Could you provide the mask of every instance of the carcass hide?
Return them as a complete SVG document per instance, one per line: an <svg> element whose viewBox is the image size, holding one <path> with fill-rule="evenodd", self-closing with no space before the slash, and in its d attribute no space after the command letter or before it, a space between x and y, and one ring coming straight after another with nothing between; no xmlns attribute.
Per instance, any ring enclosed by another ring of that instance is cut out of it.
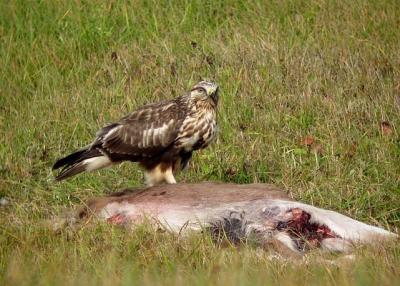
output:
<svg viewBox="0 0 400 286"><path fill-rule="evenodd" d="M93 199L79 212L78 219L83 220L93 216L113 224L140 224L146 218L158 226L176 232L183 233L189 230L202 231L209 231L214 239L219 240L226 238L234 243L252 238L264 245L277 244L292 252L300 254L315 248L319 248L330 251L349 252L354 244L363 243L370 243L397 237L397 235L381 228L363 223L336 212L319 208L293 200L284 192L274 186L266 184L253 184L243 185L207 182L209 183L164 185L143 189L129 189L108 196Z"/></svg>

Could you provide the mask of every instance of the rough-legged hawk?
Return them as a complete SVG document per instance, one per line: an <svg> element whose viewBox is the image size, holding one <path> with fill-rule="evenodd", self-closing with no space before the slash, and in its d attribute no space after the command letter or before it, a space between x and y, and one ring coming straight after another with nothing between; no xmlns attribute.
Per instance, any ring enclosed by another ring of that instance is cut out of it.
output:
<svg viewBox="0 0 400 286"><path fill-rule="evenodd" d="M216 136L217 128L216 117L218 98L218 86L212 82L202 81L193 86L189 93L169 101L146 105L124 117L117 122L108 125L97 132L95 140L88 146L59 160L54 164L53 169L63 168L60 173L56 176L56 180L62 180L85 171L92 171L125 161L138 162L145 170L146 183L150 186L164 182L169 183L176 183L173 173L186 167L192 155L193 151L207 147Z"/></svg>

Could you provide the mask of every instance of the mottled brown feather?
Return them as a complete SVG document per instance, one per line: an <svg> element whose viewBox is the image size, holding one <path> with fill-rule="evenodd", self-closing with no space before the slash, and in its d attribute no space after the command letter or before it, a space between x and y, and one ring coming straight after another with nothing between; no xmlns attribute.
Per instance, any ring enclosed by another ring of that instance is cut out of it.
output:
<svg viewBox="0 0 400 286"><path fill-rule="evenodd" d="M107 127L104 128L106 132L99 132L97 140L101 148L111 156L116 155L127 155L145 157L152 157L164 151L174 142L185 115L184 105L180 104L179 100L173 100L155 104L147 105L123 118L118 122L114 124L112 130L107 130Z"/></svg>

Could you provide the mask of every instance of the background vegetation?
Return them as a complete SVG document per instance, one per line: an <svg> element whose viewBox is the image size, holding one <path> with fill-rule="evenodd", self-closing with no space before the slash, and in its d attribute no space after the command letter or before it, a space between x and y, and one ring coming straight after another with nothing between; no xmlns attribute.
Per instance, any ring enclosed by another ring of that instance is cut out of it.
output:
<svg viewBox="0 0 400 286"><path fill-rule="evenodd" d="M0 1L0 195L5 206L0 207L0 284L22 285L27 284L130 284L136 281L145 284L267 284L394 284L400 281L400 248L398 243L378 248L359 248L356 259L336 266L312 255L307 260L294 262L269 260L269 252L249 246L219 248L211 244L207 236L194 236L186 240L167 234L155 233L146 227L128 231L105 225L88 226L78 231L66 230L54 234L45 221L91 197L142 184L142 174L135 164L124 164L118 167L80 176L62 183L54 183L50 168L57 158L89 143L99 128L143 104L178 96L201 78L214 79L222 87L219 117L220 131L218 142L210 148L196 155L189 171L179 176L179 181L194 182L213 180L238 183L261 182L273 183L289 191L296 199L343 213L360 220L396 231L400 225L400 68L400 6L398 1L237 1L13 1Z"/></svg>

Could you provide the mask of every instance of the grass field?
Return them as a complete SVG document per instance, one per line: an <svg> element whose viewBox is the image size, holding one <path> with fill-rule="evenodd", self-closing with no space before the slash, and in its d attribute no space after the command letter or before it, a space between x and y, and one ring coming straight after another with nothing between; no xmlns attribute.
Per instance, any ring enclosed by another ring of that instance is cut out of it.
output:
<svg viewBox="0 0 400 286"><path fill-rule="evenodd" d="M0 209L0 285L65 285L69 284L138 285L172 284L183 285L260 285L271 284L392 285L400 283L400 247L398 242L385 246L357 249L357 258L337 266L320 260L320 254L311 254L306 261L285 262L268 259L269 252L249 246L221 248L212 244L206 234L183 239L167 233L156 233L146 226L128 231L106 225L91 225L75 231L67 229L55 234L45 222L91 197L142 184L142 173L135 164L126 164L59 183L54 183L51 166L57 158L89 143L99 128L143 104L174 97L181 94L202 77L216 80L221 87L219 116L220 132L217 142L211 147L196 154L189 171L178 176L178 181L195 182L206 180L242 183L257 182L273 183L289 191L296 199L322 207L333 209L362 221L397 231L400 227L400 8L399 1L250 1L246 3L237 0L223 1L0 1L0 195L10 203Z"/></svg>

